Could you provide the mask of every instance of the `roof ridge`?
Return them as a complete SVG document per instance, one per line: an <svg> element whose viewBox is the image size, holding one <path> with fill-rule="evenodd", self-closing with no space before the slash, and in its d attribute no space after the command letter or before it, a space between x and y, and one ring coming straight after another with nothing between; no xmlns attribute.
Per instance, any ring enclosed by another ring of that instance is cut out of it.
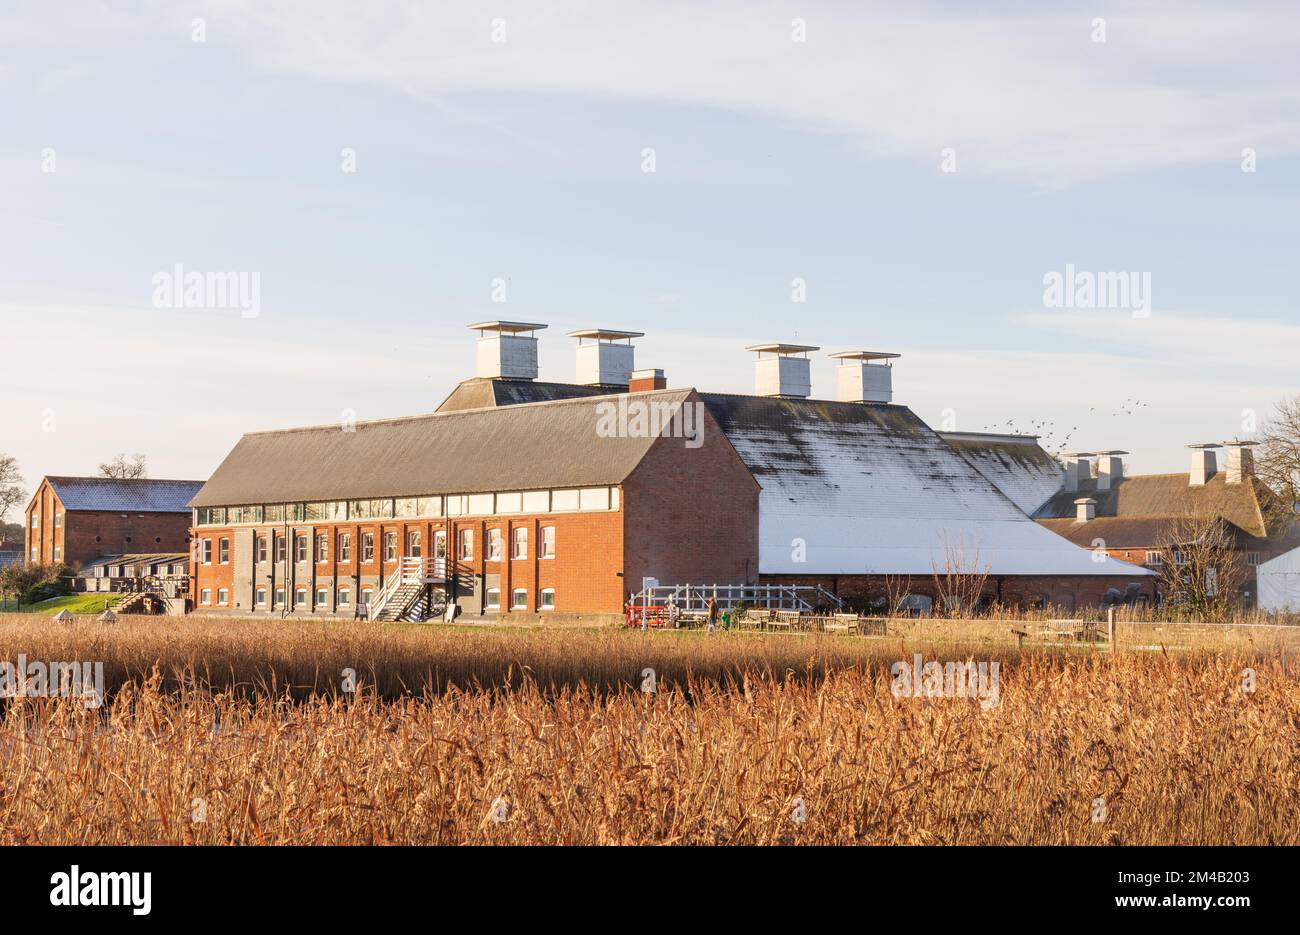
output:
<svg viewBox="0 0 1300 935"><path fill-rule="evenodd" d="M695 387L680 387L644 391L609 393L564 399L544 400L506 405L494 405L464 409L449 410L365 420L356 422L355 427L379 425L394 425L489 412L498 413L543 406L558 407L568 405L588 404L605 399L624 397L638 397L689 394ZM339 431L339 422L247 432L241 437L254 437L326 430Z"/></svg>

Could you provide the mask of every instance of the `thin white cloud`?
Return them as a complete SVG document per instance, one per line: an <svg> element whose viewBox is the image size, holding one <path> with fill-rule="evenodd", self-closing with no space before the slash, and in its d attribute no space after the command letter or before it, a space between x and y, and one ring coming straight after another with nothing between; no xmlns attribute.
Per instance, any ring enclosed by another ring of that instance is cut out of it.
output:
<svg viewBox="0 0 1300 935"><path fill-rule="evenodd" d="M331 81L368 83L415 95L491 90L657 99L774 117L845 137L876 154L907 156L939 165L942 148L956 149L958 172L1012 174L1052 188L1115 172L1213 162L1234 169L1245 146L1268 158L1300 152L1300 89L1292 79L1300 39L1300 11L1283 6L1232 9L1190 4L1118 7L1068 15L1052 9L997 16L933 6L707 5L680 2L564 3L538 11L533 4L514 2L430 10L404 2L286 2L272 6L240 0L213 0L213 33L228 36L265 69ZM1092 42L1092 18L1106 18L1106 43ZM806 20L807 42L791 41L791 20ZM494 19L503 23L505 42L493 42Z"/></svg>

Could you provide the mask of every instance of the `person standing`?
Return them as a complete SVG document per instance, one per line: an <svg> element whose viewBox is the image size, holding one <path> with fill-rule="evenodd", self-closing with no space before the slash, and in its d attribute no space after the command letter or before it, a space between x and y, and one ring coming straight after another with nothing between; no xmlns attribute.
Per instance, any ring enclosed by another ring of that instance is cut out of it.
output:
<svg viewBox="0 0 1300 935"><path fill-rule="evenodd" d="M717 624L719 611L718 605L715 598L710 596L707 603L707 632L711 634L715 632Z"/></svg>

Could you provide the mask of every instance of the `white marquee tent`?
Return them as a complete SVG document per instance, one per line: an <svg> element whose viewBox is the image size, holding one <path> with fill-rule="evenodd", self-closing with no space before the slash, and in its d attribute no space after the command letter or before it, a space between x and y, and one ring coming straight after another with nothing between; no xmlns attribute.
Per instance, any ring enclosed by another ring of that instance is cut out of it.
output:
<svg viewBox="0 0 1300 935"><path fill-rule="evenodd" d="M1257 570L1258 582L1258 605L1260 610L1276 612L1300 612L1300 548L1296 548L1280 555L1258 566Z"/></svg>

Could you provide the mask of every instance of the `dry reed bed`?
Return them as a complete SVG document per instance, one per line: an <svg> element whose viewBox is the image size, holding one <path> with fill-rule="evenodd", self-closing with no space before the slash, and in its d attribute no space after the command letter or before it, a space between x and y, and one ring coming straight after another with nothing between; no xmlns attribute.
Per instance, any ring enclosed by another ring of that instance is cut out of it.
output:
<svg viewBox="0 0 1300 935"><path fill-rule="evenodd" d="M157 668L164 691L197 683L219 690L234 689L260 695L288 690L296 697L338 693L346 670L354 670L358 681L385 698L441 692L448 687L520 687L530 680L545 688L574 687L614 690L640 684L644 668L653 668L660 684L684 686L687 678L725 682L737 680L745 673L769 677L820 678L826 671L867 664L887 665L906 652L902 639L841 636L689 632L645 634L618 629L524 630L417 627L301 620L248 621L217 618L124 618L109 627L86 618L64 625L37 616L0 616L0 660L15 661L20 652L30 660L103 661L106 692L110 693L126 682L148 678ZM942 645L948 653L1011 661L1017 654L1006 646L994 655L982 641L953 639Z"/></svg>
<svg viewBox="0 0 1300 935"><path fill-rule="evenodd" d="M73 700L19 700L8 703L0 727L0 842L7 843L906 843L1298 844L1300 831L1300 675L1282 659L1210 654L1025 657L1000 674L1000 705L985 711L975 700L894 698L886 670L868 665L796 681L745 677L733 687L708 682L650 696L633 687L601 695L573 688L443 692L426 698L239 698L204 691L162 691L158 680L126 687L99 713ZM1256 691L1242 692L1242 669L1256 669ZM583 658L595 670L605 664L583 643ZM1105 799L1105 821L1093 822L1094 800Z"/></svg>

